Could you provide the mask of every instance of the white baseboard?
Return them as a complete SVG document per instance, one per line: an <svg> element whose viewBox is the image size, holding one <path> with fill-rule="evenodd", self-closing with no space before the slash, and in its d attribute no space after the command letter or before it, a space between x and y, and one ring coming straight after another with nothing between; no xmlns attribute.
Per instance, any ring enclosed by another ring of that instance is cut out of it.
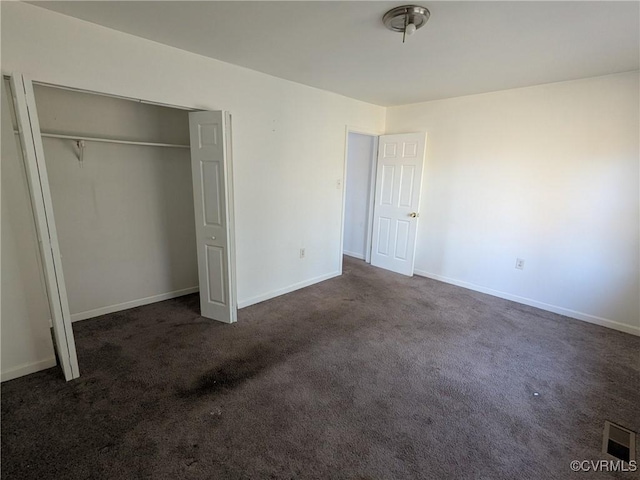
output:
<svg viewBox="0 0 640 480"><path fill-rule="evenodd" d="M640 327L636 327L611 320L580 312L550 304L496 290L471 283L446 277L420 270L414 270L415 274L421 276L490 295L541 309L612 329L635 335L640 336Z"/></svg>
<svg viewBox="0 0 640 480"><path fill-rule="evenodd" d="M329 274L323 275L276 290L244 300L238 302L238 309L243 308L268 300L312 285L341 275L340 272L334 272Z"/></svg>
<svg viewBox="0 0 640 480"><path fill-rule="evenodd" d="M157 295L109 306L73 314L71 314L71 321L74 322L83 320L99 316L124 310L170 299L189 294L199 292L199 286L187 288Z"/></svg>
<svg viewBox="0 0 640 480"><path fill-rule="evenodd" d="M0 377L0 381L3 382L27 375L33 373L56 366L57 364L55 356L40 361L24 364L10 369L6 371L2 371Z"/></svg>
<svg viewBox="0 0 640 480"><path fill-rule="evenodd" d="M365 256L366 255L353 252L350 252L345 250L343 253L345 255L356 258L361 260L365 260Z"/></svg>

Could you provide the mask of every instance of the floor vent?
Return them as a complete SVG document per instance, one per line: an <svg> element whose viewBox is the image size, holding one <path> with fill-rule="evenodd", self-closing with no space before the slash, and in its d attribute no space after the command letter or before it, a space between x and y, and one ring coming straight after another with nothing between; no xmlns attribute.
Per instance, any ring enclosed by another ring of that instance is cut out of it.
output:
<svg viewBox="0 0 640 480"><path fill-rule="evenodd" d="M603 444L602 449L603 453L608 454L627 463L635 460L636 452L636 434L632 431L608 421L605 422L603 437Z"/></svg>

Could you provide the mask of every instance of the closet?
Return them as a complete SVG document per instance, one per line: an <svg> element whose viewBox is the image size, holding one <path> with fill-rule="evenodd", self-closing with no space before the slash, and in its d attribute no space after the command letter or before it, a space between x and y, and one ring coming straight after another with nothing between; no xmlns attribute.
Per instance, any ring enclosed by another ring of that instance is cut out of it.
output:
<svg viewBox="0 0 640 480"><path fill-rule="evenodd" d="M197 291L198 285L193 196L190 161L188 112L110 97L36 85L34 90L50 187L71 316L76 321L150 302ZM80 137L113 140L112 142L75 139Z"/></svg>
<svg viewBox="0 0 640 480"><path fill-rule="evenodd" d="M231 115L221 111L201 111L33 82L23 75L14 74L6 85L11 90L13 125L19 153L12 156L16 164L22 160L34 227L30 236L38 246L39 268L48 301L57 354L67 381L79 375L71 322L200 291L201 316L229 323L236 321L235 250L231 145ZM3 140L9 123L3 119Z"/></svg>
<svg viewBox="0 0 640 480"><path fill-rule="evenodd" d="M198 287L193 195L189 143L188 111L50 87L35 85L34 90L50 188L72 321L80 320L138 305L197 291ZM109 142L76 139L81 137L114 140Z"/></svg>

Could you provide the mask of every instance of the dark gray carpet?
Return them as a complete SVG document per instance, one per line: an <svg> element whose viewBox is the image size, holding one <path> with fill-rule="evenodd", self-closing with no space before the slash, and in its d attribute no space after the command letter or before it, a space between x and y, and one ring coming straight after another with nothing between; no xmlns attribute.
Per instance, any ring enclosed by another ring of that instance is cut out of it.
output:
<svg viewBox="0 0 640 480"><path fill-rule="evenodd" d="M82 378L65 384L56 368L2 384L2 477L9 479L250 479L273 478L392 479L396 478L473 479L638 478L634 473L571 474L569 463L572 459L600 460L601 436L605 419L640 431L640 338L423 278L407 278L346 258L344 276L239 311L238 324L225 325L199 318L197 294L74 324Z"/></svg>

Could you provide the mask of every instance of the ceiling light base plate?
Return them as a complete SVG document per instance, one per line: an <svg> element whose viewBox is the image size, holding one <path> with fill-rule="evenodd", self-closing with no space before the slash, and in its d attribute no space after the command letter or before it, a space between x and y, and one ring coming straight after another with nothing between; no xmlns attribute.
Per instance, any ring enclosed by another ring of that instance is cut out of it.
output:
<svg viewBox="0 0 640 480"><path fill-rule="evenodd" d="M383 17L383 23L388 29L395 32L404 33L407 25L412 23L418 29L425 25L431 15L427 8L415 5L407 5L394 8L388 11Z"/></svg>

